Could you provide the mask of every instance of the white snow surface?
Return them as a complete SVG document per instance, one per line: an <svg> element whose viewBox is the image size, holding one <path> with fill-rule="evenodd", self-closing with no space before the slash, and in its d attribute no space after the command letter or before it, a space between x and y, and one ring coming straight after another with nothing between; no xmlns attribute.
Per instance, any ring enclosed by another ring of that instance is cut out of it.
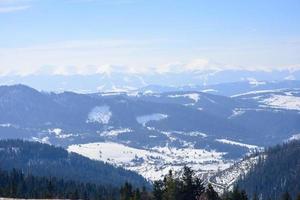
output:
<svg viewBox="0 0 300 200"><path fill-rule="evenodd" d="M140 116L136 117L137 122L143 125L144 126L146 126L147 123L151 121L158 121L168 118L168 115L160 113L155 113L153 114Z"/></svg>
<svg viewBox="0 0 300 200"><path fill-rule="evenodd" d="M258 150L262 148L255 145L246 144L239 142L237 142L232 140L224 139L216 139L216 141L221 143L233 145L244 147L248 148L250 150L258 149Z"/></svg>
<svg viewBox="0 0 300 200"><path fill-rule="evenodd" d="M63 133L63 130L59 128L53 128L55 129L50 129L47 131L51 134L54 134L56 137L57 138L63 139L68 138L72 136L73 136L73 134Z"/></svg>
<svg viewBox="0 0 300 200"><path fill-rule="evenodd" d="M32 140L38 142L48 144L50 144L49 138L50 139L47 135L46 137L40 138L36 137L32 137Z"/></svg>
<svg viewBox="0 0 300 200"><path fill-rule="evenodd" d="M192 100L196 103L200 100L200 95L197 93L189 93L187 94L173 95L168 95L168 97L173 98L178 98L182 97L191 99Z"/></svg>
<svg viewBox="0 0 300 200"><path fill-rule="evenodd" d="M175 171L180 171L184 165L188 165L201 174L228 168L232 163L231 161L226 161L222 158L225 153L213 151L208 151L203 149L185 148L178 149L169 147L156 147L149 149L139 149L112 142L101 142L99 143L93 143L74 145L68 146L68 151L77 153L95 160L101 160L136 172L142 175L149 180L155 180L162 179L165 174L171 169Z"/></svg>
<svg viewBox="0 0 300 200"><path fill-rule="evenodd" d="M238 179L240 177L247 174L251 168L252 166L256 165L259 159L259 156L253 156L255 157L250 157L239 162L226 169L223 171L219 172L215 175L211 177L210 177L209 181L217 191L217 192L222 193L227 190L227 191L230 190L234 189L232 188L234 184Z"/></svg>
<svg viewBox="0 0 300 200"><path fill-rule="evenodd" d="M283 90L281 89L275 89L273 90L256 90L244 93L233 95L230 97L232 98L245 96L250 95L261 94L275 92L279 92Z"/></svg>
<svg viewBox="0 0 300 200"><path fill-rule="evenodd" d="M254 86L265 85L266 83L267 82L261 81L259 81L254 78L248 78L248 80L249 84Z"/></svg>
<svg viewBox="0 0 300 200"><path fill-rule="evenodd" d="M300 140L300 132L299 134L295 134L290 137L287 141Z"/></svg>
<svg viewBox="0 0 300 200"><path fill-rule="evenodd" d="M284 109L292 110L296 110L300 111L300 97L287 95L271 95L271 97L269 98L264 99L261 101L260 102L264 104L273 108Z"/></svg>
<svg viewBox="0 0 300 200"><path fill-rule="evenodd" d="M206 93L213 92L218 92L218 90L214 89L207 89L200 91Z"/></svg>
<svg viewBox="0 0 300 200"><path fill-rule="evenodd" d="M112 114L112 113L109 106L103 105L105 106L97 106L95 107L89 112L87 121L85 122L89 123L93 123L108 124L111 118Z"/></svg>
<svg viewBox="0 0 300 200"><path fill-rule="evenodd" d="M115 137L121 134L126 133L128 133L134 131L128 128L122 128L120 129L108 130L101 132L100 133L101 136Z"/></svg>
<svg viewBox="0 0 300 200"><path fill-rule="evenodd" d="M7 128L12 127L12 124L8 123L4 123L6 124L0 124L0 127Z"/></svg>
<svg viewBox="0 0 300 200"><path fill-rule="evenodd" d="M242 109L236 108L233 110L232 109L232 113L230 117L229 115L229 119L231 119L235 117L237 117L244 114L246 111Z"/></svg>

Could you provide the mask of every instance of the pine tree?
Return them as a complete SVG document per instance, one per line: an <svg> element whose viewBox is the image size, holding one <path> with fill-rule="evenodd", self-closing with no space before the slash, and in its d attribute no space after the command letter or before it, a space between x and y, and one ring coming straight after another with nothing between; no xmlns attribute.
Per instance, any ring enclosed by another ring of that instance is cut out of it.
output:
<svg viewBox="0 0 300 200"><path fill-rule="evenodd" d="M245 190L242 190L240 193L241 199L239 200L248 200L248 197Z"/></svg>
<svg viewBox="0 0 300 200"><path fill-rule="evenodd" d="M195 191L196 189L194 184L193 181L194 172L189 167L185 166L183 170L183 174L181 178L182 182L180 191L180 195L181 199L195 199Z"/></svg>
<svg viewBox="0 0 300 200"><path fill-rule="evenodd" d="M141 194L139 189L138 187L135 191L134 198L134 200L141 200Z"/></svg>
<svg viewBox="0 0 300 200"><path fill-rule="evenodd" d="M209 200L218 200L220 199L217 192L214 190L211 184L208 184L208 186L206 190L207 198Z"/></svg>
<svg viewBox="0 0 300 200"><path fill-rule="evenodd" d="M162 200L164 189L163 187L164 185L162 181L155 181L153 185L153 192L154 200Z"/></svg>
<svg viewBox="0 0 300 200"><path fill-rule="evenodd" d="M123 200L131 200L131 199L133 196L132 185L130 183L126 182L122 188L121 186L120 193L120 199Z"/></svg>
<svg viewBox="0 0 300 200"><path fill-rule="evenodd" d="M164 180L165 188L163 196L163 200L176 200L177 198L177 192L176 181L173 175L173 174L172 170L170 170L168 175L166 176Z"/></svg>
<svg viewBox="0 0 300 200"><path fill-rule="evenodd" d="M282 198L280 199L285 200L292 200L292 199L288 191L286 191L282 196Z"/></svg>
<svg viewBox="0 0 300 200"><path fill-rule="evenodd" d="M253 200L259 200L258 194L255 192L253 196Z"/></svg>
<svg viewBox="0 0 300 200"><path fill-rule="evenodd" d="M153 198L147 190L146 187L143 186L142 189L141 196L141 200L153 200Z"/></svg>
<svg viewBox="0 0 300 200"><path fill-rule="evenodd" d="M236 185L233 189L232 194L232 198L231 196L232 200L241 200L242 196L241 198L241 193L240 193L238 185L237 187Z"/></svg>

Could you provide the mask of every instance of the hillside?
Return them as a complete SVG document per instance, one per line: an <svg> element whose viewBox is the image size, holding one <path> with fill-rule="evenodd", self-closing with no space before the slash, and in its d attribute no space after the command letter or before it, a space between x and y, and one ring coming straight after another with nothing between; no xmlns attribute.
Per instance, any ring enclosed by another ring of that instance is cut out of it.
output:
<svg viewBox="0 0 300 200"><path fill-rule="evenodd" d="M87 94L80 94L72 92L52 93L39 91L24 85L13 85L11 86L0 86L0 139L23 139L56 145L90 158L110 163L130 170L134 170L148 179L155 180L160 178L171 169L179 169L186 165L190 166L199 173L204 176L226 168L249 153L281 142L300 133L300 119L298 103L299 89L259 91L229 97L196 91L177 91L158 93L148 91L140 92L136 91L124 93L118 92L107 92Z"/></svg>
<svg viewBox="0 0 300 200"><path fill-rule="evenodd" d="M248 194L252 195L256 193L264 199L279 199L283 193L287 191L295 198L300 190L300 148L300 141L292 141L292 142L281 145L271 148L266 151L266 156L262 155L258 162L249 172L246 176L242 177L240 181L237 182L238 185L246 190Z"/></svg>
<svg viewBox="0 0 300 200"><path fill-rule="evenodd" d="M117 168L113 166L100 161L94 161L74 153L70 153L61 148L35 142L29 142L18 140L0 140L0 169L5 170L11 170L14 168L22 170L26 174L31 174L37 176L43 176L63 178L65 180L70 180L93 183L103 185L110 185L118 187L128 181L137 186L148 186L148 184L143 177L135 173L121 168Z"/></svg>

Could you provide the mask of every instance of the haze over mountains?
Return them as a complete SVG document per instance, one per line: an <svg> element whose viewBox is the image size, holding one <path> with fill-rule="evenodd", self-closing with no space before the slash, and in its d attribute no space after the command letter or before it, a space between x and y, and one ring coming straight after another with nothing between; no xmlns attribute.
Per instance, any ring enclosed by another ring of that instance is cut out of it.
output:
<svg viewBox="0 0 300 200"><path fill-rule="evenodd" d="M286 69L261 70L225 69L190 70L176 71L176 70L165 72L150 71L146 73L138 73L131 72L125 69L119 70L115 70L113 67L109 72L83 74L72 72L65 74L59 74L39 73L28 75L12 75L7 74L0 77L0 85L24 84L40 90L49 91L56 91L60 92L65 91L73 91L81 93L104 92L116 92L138 90L150 90L154 92L162 92L182 90L190 91L195 90L199 91L203 90L208 91L213 89L217 94L226 95L232 95L232 93L226 93L224 84L220 86L223 91L218 91L219 84L238 82L245 82L243 86L232 84L227 84L228 90L236 89L235 93L240 93L245 89L249 90L256 85L266 89L269 87L264 85L265 82L296 80L300 80L300 70L296 68ZM281 85L277 88L285 87L289 88L293 86L287 85ZM277 86L272 86L270 89L274 88Z"/></svg>

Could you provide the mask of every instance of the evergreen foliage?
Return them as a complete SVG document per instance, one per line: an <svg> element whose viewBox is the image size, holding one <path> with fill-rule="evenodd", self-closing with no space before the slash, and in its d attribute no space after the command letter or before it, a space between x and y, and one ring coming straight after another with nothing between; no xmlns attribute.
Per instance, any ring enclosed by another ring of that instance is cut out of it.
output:
<svg viewBox="0 0 300 200"><path fill-rule="evenodd" d="M59 179L54 177L39 177L31 175L27 175L18 170L14 169L9 172L0 170L0 197L20 198L51 199L81 199L85 200L89 199L94 200L251 200L249 199L256 200L256 199L265 200L265 198L260 197L260 199L256 193L252 198L249 198L245 190L235 187L231 192L226 192L220 197L211 184L208 184L205 188L203 183L195 176L193 171L189 168L185 167L181 176L176 178L171 170L164 180L165 181L157 181L153 184L153 188L152 192L147 191L145 187L140 188L136 188L130 183L126 182L122 187L118 188L106 185L98 185L90 183L85 183L68 180ZM278 200L293 200L288 190L282 194ZM300 195L294 200L299 200Z"/></svg>
<svg viewBox="0 0 300 200"><path fill-rule="evenodd" d="M118 189L114 187L108 186L101 186L93 184L87 183L83 183L72 181L66 181L53 177L38 177L30 175L25 175L19 170L14 169L9 172L0 170L0 197L20 198L51 199L80 199L103 200L109 200L118 199Z"/></svg>
<svg viewBox="0 0 300 200"><path fill-rule="evenodd" d="M92 160L77 154L69 152L62 148L51 146L51 145L19 140L0 140L0 169L11 171L13 168L22 170L26 174L31 174L37 176L58 177L67 180L72 180L87 183L92 183L102 185L111 185L118 188L126 182L131 182L135 187L144 186L150 187L150 184L141 176L134 172L118 167L118 168L104 162Z"/></svg>
<svg viewBox="0 0 300 200"><path fill-rule="evenodd" d="M246 190L248 194L254 194L258 195L261 199L280 199L282 198L288 199L287 192L289 193L292 199L296 199L297 196L300 190L300 141L294 141L282 145L278 145L269 149L263 154L261 155L257 165L254 166L246 176L241 178L241 179L237 184L242 188ZM285 194L284 198L282 194Z"/></svg>
<svg viewBox="0 0 300 200"><path fill-rule="evenodd" d="M158 181L154 182L153 187L153 198L156 200L180 200L191 199L191 200L199 198L202 193L204 193L205 190L203 182L197 177L195 176L194 172L191 168L187 167L185 167L184 166L182 175L180 177L176 177L174 176L172 171L169 171L169 174L165 177L163 181Z"/></svg>

